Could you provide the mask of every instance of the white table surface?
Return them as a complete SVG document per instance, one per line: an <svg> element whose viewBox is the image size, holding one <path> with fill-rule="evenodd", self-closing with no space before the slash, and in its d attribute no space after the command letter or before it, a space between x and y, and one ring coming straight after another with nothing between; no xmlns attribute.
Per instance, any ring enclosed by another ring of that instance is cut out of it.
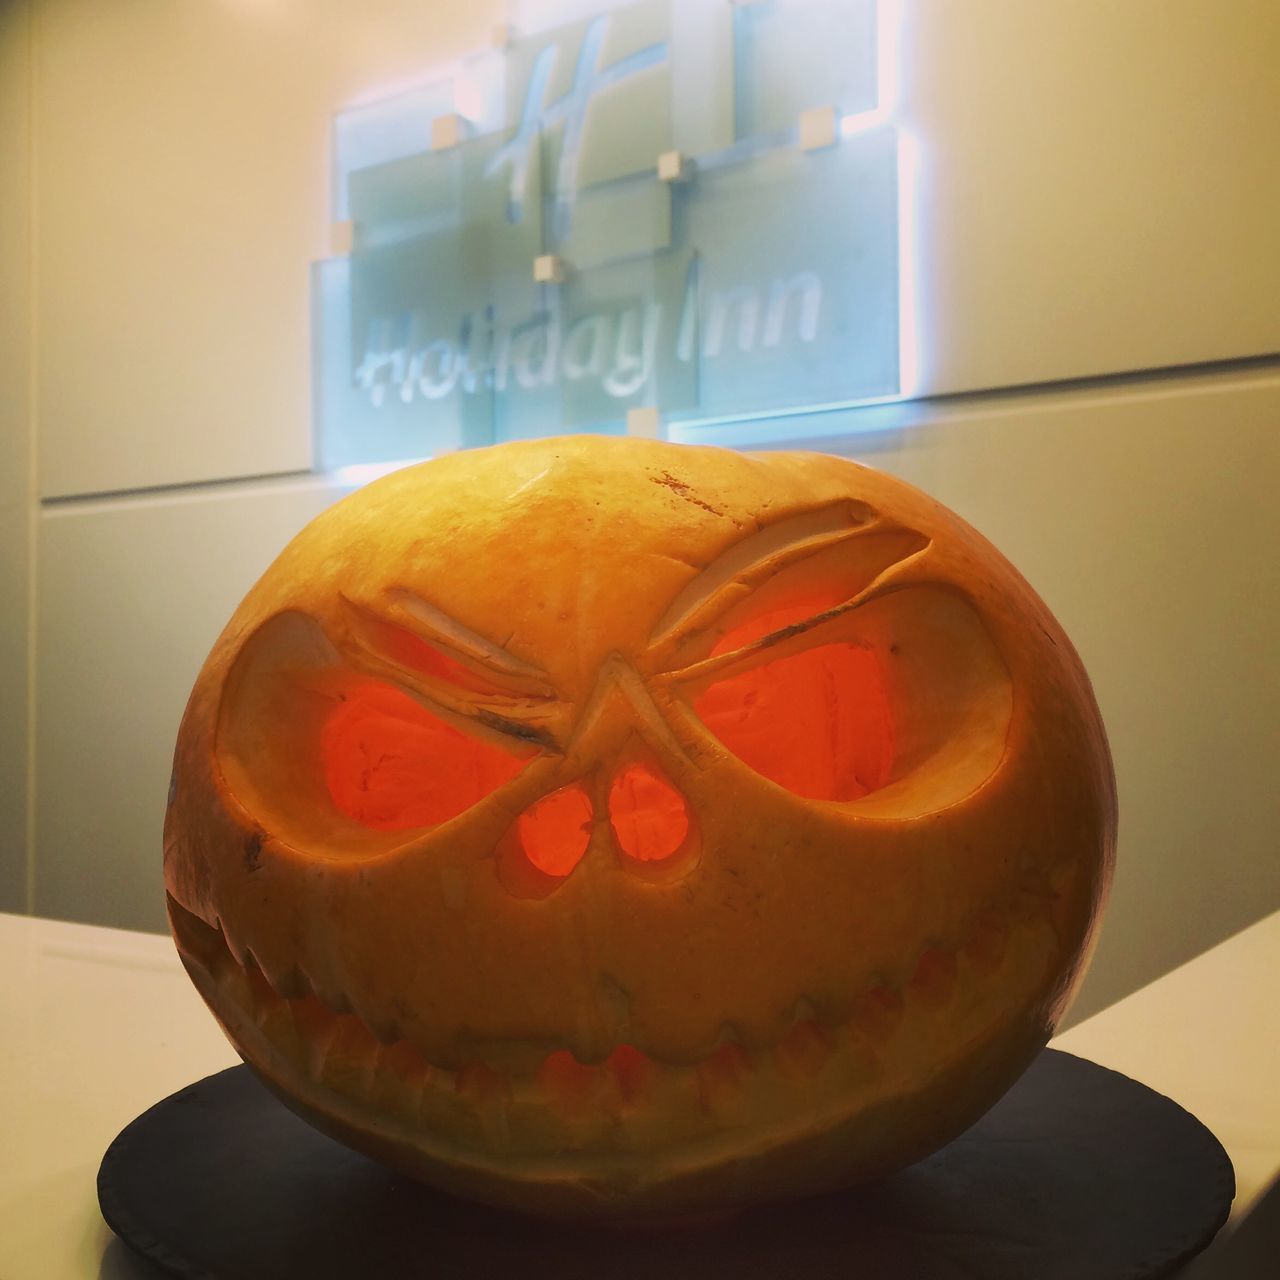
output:
<svg viewBox="0 0 1280 1280"><path fill-rule="evenodd" d="M166 937L0 914L0 1209L0 1280L150 1280L158 1274L115 1241L97 1208L95 1182L99 1161L112 1139L134 1116L184 1085L239 1061L190 985ZM1280 966L1280 911L1059 1037L1055 1046L1108 1065L1166 1094L1200 1117L1222 1141L1237 1168L1238 1192L1233 1214L1244 1213L1280 1169L1280 1004L1275 977Z"/></svg>

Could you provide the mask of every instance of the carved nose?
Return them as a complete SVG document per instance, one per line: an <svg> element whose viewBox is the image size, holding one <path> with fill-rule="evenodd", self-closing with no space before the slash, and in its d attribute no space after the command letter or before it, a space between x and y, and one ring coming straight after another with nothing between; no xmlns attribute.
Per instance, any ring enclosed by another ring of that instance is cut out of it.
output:
<svg viewBox="0 0 1280 1280"><path fill-rule="evenodd" d="M683 796L656 764L631 764L615 775L609 793L609 819L616 842L624 854L639 861L652 862L670 857L681 848L689 832L689 815Z"/></svg>
<svg viewBox="0 0 1280 1280"><path fill-rule="evenodd" d="M582 771L578 779L541 798L520 815L516 832L527 861L544 874L560 879L569 875L589 850L596 829L603 838L605 815L615 848L625 862L656 863L673 856L687 843L692 823L684 797L665 772L651 741L656 738L665 744L670 734L633 667L616 657L604 666L569 747L570 766Z"/></svg>
<svg viewBox="0 0 1280 1280"><path fill-rule="evenodd" d="M689 815L683 796L656 763L632 763L620 769L613 777L608 794L608 820L617 847L625 857L648 863L669 858L682 847L689 833ZM529 862L546 874L560 879L570 874L588 850L596 819L590 793L577 781L547 795L526 810L518 820L519 841Z"/></svg>
<svg viewBox="0 0 1280 1280"><path fill-rule="evenodd" d="M518 821L518 834L521 845L530 862L546 874L557 877L567 876L582 858L590 842L594 817L590 796L580 783L573 783L547 795L523 812Z"/></svg>

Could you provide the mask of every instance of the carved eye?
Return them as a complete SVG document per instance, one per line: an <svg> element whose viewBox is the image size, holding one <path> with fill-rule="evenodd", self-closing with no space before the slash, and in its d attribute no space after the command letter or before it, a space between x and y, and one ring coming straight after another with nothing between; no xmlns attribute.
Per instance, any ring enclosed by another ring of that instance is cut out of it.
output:
<svg viewBox="0 0 1280 1280"><path fill-rule="evenodd" d="M484 665L490 657L477 637L471 654L452 656L453 645L437 644L387 619L347 605L348 637L355 645L344 657L310 616L284 613L265 623L242 647L226 685L219 717L217 751L222 772L244 808L288 842L346 852L377 851L393 833L431 829L462 815L517 776L541 748L555 745L542 721L551 695L540 675L523 669L511 658L490 676Z"/></svg>
<svg viewBox="0 0 1280 1280"><path fill-rule="evenodd" d="M885 677L876 654L868 648L845 642L825 644L787 656L713 683L692 701L697 714L722 743L756 772L799 795L811 799L850 801L880 788L889 778L894 756L894 729ZM723 636L711 654L734 651L761 637L779 633L820 613L830 605L818 598L762 614Z"/></svg>
<svg viewBox="0 0 1280 1280"><path fill-rule="evenodd" d="M325 783L336 808L353 819L376 829L391 831L439 825L465 811L520 772L526 762L458 730L395 687L370 681L355 685L329 715L321 734L321 752Z"/></svg>
<svg viewBox="0 0 1280 1280"><path fill-rule="evenodd" d="M956 802L990 776L1001 757L1013 705L1009 673L976 611L963 597L904 571L929 549L928 539L856 505L810 512L758 531L725 551L684 587L659 625L652 644L665 680L682 688L693 713L726 749L761 776L805 799L870 805L879 814L923 814Z"/></svg>

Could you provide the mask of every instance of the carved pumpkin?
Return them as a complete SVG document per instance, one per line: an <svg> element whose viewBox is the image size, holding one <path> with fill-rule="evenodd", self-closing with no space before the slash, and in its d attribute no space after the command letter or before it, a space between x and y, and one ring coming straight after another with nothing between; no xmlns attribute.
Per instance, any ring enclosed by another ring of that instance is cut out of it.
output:
<svg viewBox="0 0 1280 1280"><path fill-rule="evenodd" d="M459 453L390 475L337 504L293 540L235 613L198 678L180 732L164 847L173 934L194 981L245 1060L296 1109L335 1136L433 1185L492 1202L560 1215L680 1214L841 1186L900 1167L952 1138L998 1098L1048 1038L1078 975L1110 873L1115 816L1110 756L1088 680L1065 634L1017 572L969 526L908 484L847 461L813 454L757 455L623 439L569 438Z"/></svg>

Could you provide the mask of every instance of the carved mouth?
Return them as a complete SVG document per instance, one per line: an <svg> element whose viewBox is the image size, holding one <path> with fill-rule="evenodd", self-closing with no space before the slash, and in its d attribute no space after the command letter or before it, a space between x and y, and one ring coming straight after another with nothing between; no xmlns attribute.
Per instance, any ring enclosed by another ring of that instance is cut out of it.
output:
<svg viewBox="0 0 1280 1280"><path fill-rule="evenodd" d="M1023 890L999 917L987 913L957 950L927 949L900 990L877 986L855 1002L851 1016L836 1027L822 1024L800 1003L790 1032L773 1046L752 1051L724 1042L709 1057L690 1065L666 1064L630 1045L618 1045L602 1064L580 1064L567 1049L552 1051L532 1070L521 1074L479 1061L454 1070L432 1063L405 1039L384 1040L356 1013L335 1008L313 992L286 997L274 989L250 956L239 964L223 932L168 899L177 948L195 983L246 1060L305 1109L347 1133L373 1133L388 1142L410 1146L419 1158L457 1163L463 1153L478 1167L500 1162L508 1174L547 1156L614 1165L628 1153L676 1146L690 1152L748 1124L753 1128L817 1127L856 1103L912 1090L948 1064L939 1061L939 1021L947 1021L960 1040L969 1045L1008 1019L1038 987L1059 949L1050 896Z"/></svg>
<svg viewBox="0 0 1280 1280"><path fill-rule="evenodd" d="M903 995L883 987L871 991L845 1027L827 1027L811 1016L799 1016L786 1037L766 1050L749 1052L736 1043L724 1042L711 1054L690 1066L663 1063L630 1044L618 1044L602 1064L581 1064L567 1048L547 1053L533 1072L516 1073L479 1061L455 1070L431 1062L404 1038L381 1038L355 1011L336 1009L313 991L287 997L273 988L250 954L246 964L238 963L221 927L211 926L168 896L169 913L179 951L193 978L222 1020L247 1021L297 1073L344 1094L373 1098L385 1094L388 1077L418 1095L435 1090L477 1103L534 1099L570 1117L579 1110L599 1109L619 1115L643 1105L647 1097L667 1091L674 1080L692 1086L704 1108L727 1100L769 1060L780 1077L799 1083L820 1072L845 1039L861 1039L870 1047L889 1039L903 1014ZM934 957L922 969L922 977L935 985L948 966Z"/></svg>

